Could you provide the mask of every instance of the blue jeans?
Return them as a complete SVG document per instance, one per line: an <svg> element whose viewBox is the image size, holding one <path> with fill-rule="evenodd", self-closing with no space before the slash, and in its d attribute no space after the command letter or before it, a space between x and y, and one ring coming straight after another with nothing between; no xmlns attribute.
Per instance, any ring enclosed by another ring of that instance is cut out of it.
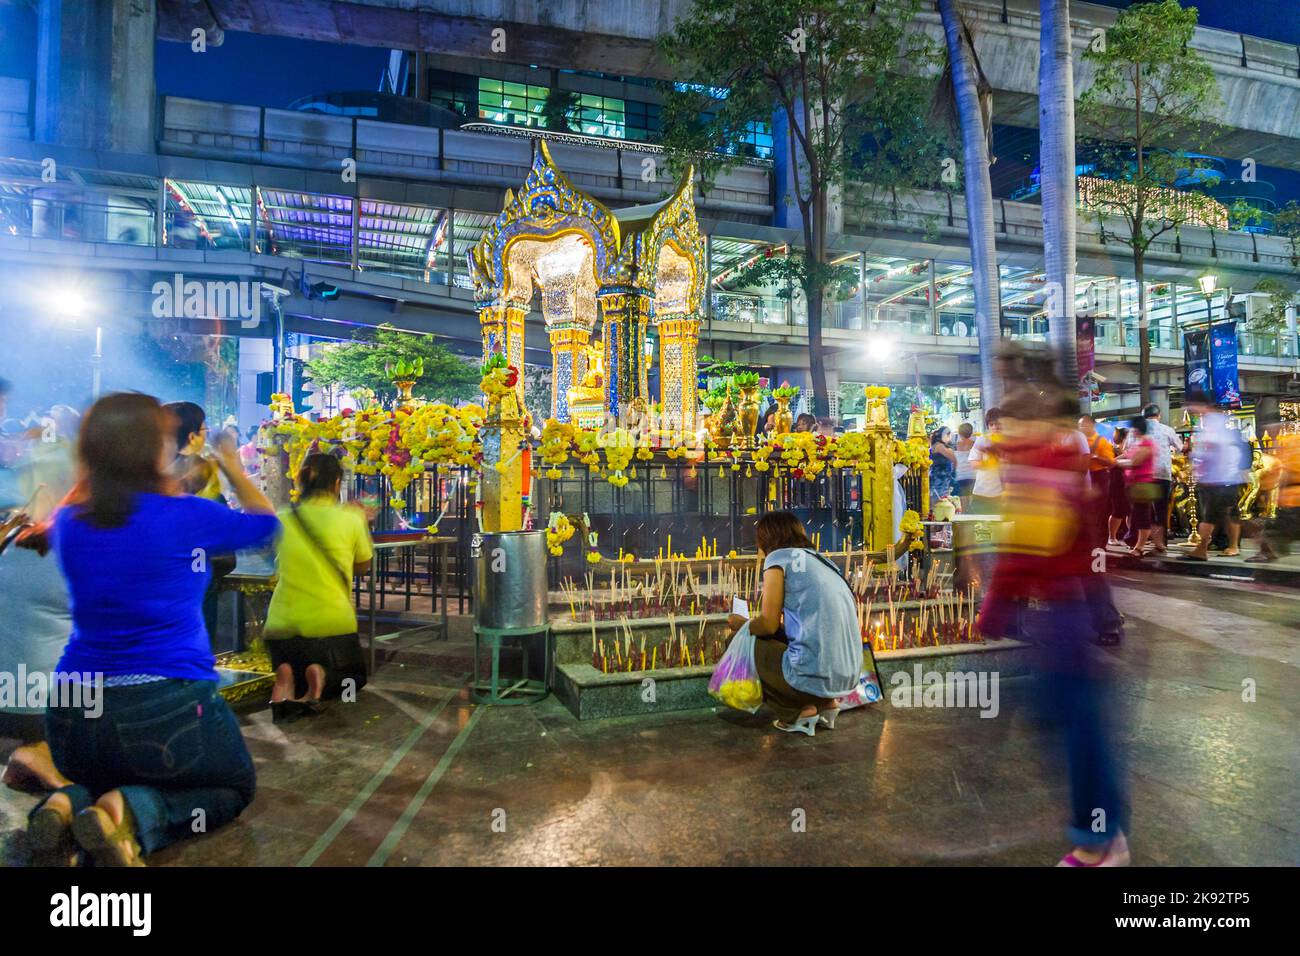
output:
<svg viewBox="0 0 1300 956"><path fill-rule="evenodd" d="M46 731L54 762L61 773L75 783L60 790L69 797L75 814L92 805L104 793L119 788L136 822L136 838L146 854L197 833L208 832L236 818L255 796L256 772L236 719L212 681L168 680L135 686L102 688L103 712L95 719L78 708L50 708L46 714Z"/></svg>
<svg viewBox="0 0 1300 956"><path fill-rule="evenodd" d="M1094 629L1099 636L1120 634L1122 630L1122 620L1113 598L1113 593L1108 581L1103 573L1094 573L1081 576L1080 580L1085 599L1091 612L1091 619Z"/></svg>
<svg viewBox="0 0 1300 956"><path fill-rule="evenodd" d="M1116 700L1090 646L1095 635L1093 610L1087 602L1076 598L1021 610L1025 637L1034 645L1037 658L1037 706L1042 722L1062 734L1067 761L1071 800L1069 836L1076 847L1102 846L1120 832L1128 833L1127 801L1114 744L1114 727L1118 714Z"/></svg>

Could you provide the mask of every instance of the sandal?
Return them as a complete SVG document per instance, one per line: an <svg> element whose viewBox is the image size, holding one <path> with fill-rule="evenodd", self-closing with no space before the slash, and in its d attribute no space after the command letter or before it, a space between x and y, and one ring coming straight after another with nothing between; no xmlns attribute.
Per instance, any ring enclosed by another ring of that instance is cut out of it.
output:
<svg viewBox="0 0 1300 956"><path fill-rule="evenodd" d="M123 821L115 825L110 815L104 808L97 806L88 807L72 820L72 831L81 847L92 856L97 865L111 867L144 867L141 848L136 839L134 822L129 807L124 807Z"/></svg>
<svg viewBox="0 0 1300 956"><path fill-rule="evenodd" d="M271 701L272 721L276 724L293 722L303 714L303 710L297 701L289 700Z"/></svg>
<svg viewBox="0 0 1300 956"><path fill-rule="evenodd" d="M1126 867L1131 864L1131 854L1124 834L1120 833L1108 844L1102 857L1099 861L1091 863L1085 862L1079 858L1072 852L1063 857L1055 866L1060 867L1093 868Z"/></svg>
<svg viewBox="0 0 1300 956"><path fill-rule="evenodd" d="M79 861L79 852L71 830L73 818L70 805L66 812L46 802L34 812L28 823L27 834L31 865L35 867L65 867L76 866Z"/></svg>

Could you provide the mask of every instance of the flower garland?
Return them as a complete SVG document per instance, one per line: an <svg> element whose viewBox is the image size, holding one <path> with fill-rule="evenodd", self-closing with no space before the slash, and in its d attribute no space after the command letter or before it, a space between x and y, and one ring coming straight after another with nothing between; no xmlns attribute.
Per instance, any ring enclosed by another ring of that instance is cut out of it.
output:
<svg viewBox="0 0 1300 956"><path fill-rule="evenodd" d="M575 534L575 528L566 515L560 512L552 512L546 532L547 545L549 553L554 556L561 556L563 549L563 545Z"/></svg>
<svg viewBox="0 0 1300 956"><path fill-rule="evenodd" d="M572 424L562 423L554 419L547 419L543 427L539 452L542 462L548 466L544 476L552 480L561 478L560 467L568 461L575 436L575 428Z"/></svg>
<svg viewBox="0 0 1300 956"><path fill-rule="evenodd" d="M604 437L603 446L606 467L608 471L607 480L611 485L622 488L627 485L629 478L624 472L628 467L636 451L636 443L630 433L625 428L617 428Z"/></svg>
<svg viewBox="0 0 1300 956"><path fill-rule="evenodd" d="M824 436L819 436L809 432L796 432L780 436L779 441L774 448L780 455L782 465L793 478L813 480L818 477L827 466L826 453L828 449L833 450L834 442Z"/></svg>
<svg viewBox="0 0 1300 956"><path fill-rule="evenodd" d="M894 461L898 464L903 464L911 471L927 469L931 466L932 460L929 449L924 441L902 440L896 439L893 444Z"/></svg>
<svg viewBox="0 0 1300 956"><path fill-rule="evenodd" d="M924 528L919 515L915 510L909 509L904 512L900 524L900 532L910 538L908 547L909 551L919 551L924 549L923 532Z"/></svg>
<svg viewBox="0 0 1300 956"><path fill-rule="evenodd" d="M282 436L289 456L289 472L296 482L290 497L297 501L296 477L305 456L315 450L336 453L357 475L385 475L393 492L388 503L400 512L405 508L404 492L414 478L424 473L427 465L476 467L482 458L479 431L484 419L484 410L477 404L456 408L440 402L408 409L347 411L331 418L315 422L301 415L264 426L271 436Z"/></svg>
<svg viewBox="0 0 1300 956"><path fill-rule="evenodd" d="M866 475L870 470L872 458L870 437L864 432L846 432L833 442L831 450L832 454L831 465L836 468L853 467L860 475Z"/></svg>

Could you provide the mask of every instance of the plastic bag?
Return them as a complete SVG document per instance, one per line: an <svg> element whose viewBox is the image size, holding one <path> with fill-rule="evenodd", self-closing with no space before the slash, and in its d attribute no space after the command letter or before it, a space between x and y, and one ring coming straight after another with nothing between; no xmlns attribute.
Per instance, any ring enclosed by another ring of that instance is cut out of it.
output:
<svg viewBox="0 0 1300 956"><path fill-rule="evenodd" d="M852 691L838 698L837 703L840 711L854 709L880 701L883 695L873 652L869 645L864 647L864 655L862 669L856 685Z"/></svg>
<svg viewBox="0 0 1300 956"><path fill-rule="evenodd" d="M755 640L746 624L737 633L716 665L708 685L708 693L728 707L750 713L756 712L762 703L762 690L755 659Z"/></svg>

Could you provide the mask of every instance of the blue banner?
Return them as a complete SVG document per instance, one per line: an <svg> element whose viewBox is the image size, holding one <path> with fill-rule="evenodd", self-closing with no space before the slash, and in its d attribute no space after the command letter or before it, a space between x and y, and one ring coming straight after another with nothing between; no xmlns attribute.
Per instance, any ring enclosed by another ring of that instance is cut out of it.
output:
<svg viewBox="0 0 1300 956"><path fill-rule="evenodd" d="M1189 395L1202 394L1208 399L1211 395L1209 341L1209 332L1204 330L1184 331L1185 372L1184 383L1185 392Z"/></svg>
<svg viewBox="0 0 1300 956"><path fill-rule="evenodd" d="M1233 321L1211 326L1210 335L1210 360L1215 402L1221 406L1239 407L1241 403L1238 378L1238 342L1236 325Z"/></svg>

